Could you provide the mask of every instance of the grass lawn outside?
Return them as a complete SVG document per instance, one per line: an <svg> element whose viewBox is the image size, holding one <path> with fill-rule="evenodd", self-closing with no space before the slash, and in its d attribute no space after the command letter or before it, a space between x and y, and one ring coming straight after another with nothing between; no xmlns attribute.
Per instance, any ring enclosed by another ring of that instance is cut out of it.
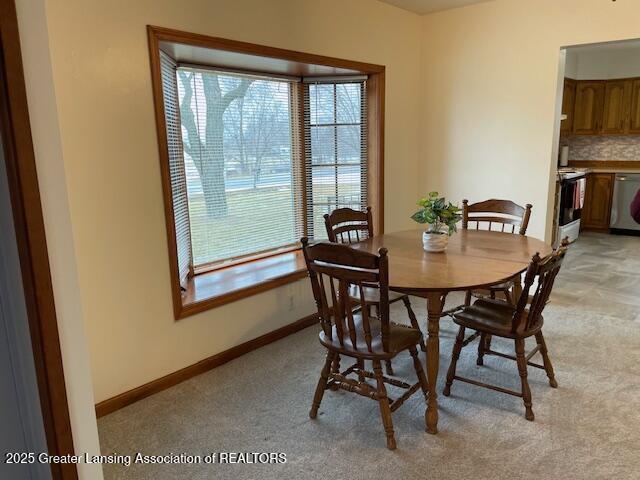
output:
<svg viewBox="0 0 640 480"><path fill-rule="evenodd" d="M303 205L292 205L295 200L290 187L270 187L227 192L228 215L221 218L209 218L206 212L203 194L189 195L189 209L194 265L200 265L274 248L299 241L299 235L296 231L294 212ZM318 206L314 208L313 223L317 238L326 238L323 215L336 207ZM314 198L318 201L326 202L329 198L335 198L335 186L328 184L314 185ZM359 191L359 185L355 184L350 189L348 185L341 184L340 189L344 191Z"/></svg>

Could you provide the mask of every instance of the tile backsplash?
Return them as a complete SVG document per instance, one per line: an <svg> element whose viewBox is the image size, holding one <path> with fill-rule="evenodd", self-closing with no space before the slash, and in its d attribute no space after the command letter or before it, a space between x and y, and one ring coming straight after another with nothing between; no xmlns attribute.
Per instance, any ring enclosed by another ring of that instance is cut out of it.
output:
<svg viewBox="0 0 640 480"><path fill-rule="evenodd" d="M574 135L562 137L560 141L560 146L569 145L569 160L575 160L582 161L586 160L597 161L602 161L613 160L617 161L630 160L640 160L640 135L609 135L605 136Z"/></svg>

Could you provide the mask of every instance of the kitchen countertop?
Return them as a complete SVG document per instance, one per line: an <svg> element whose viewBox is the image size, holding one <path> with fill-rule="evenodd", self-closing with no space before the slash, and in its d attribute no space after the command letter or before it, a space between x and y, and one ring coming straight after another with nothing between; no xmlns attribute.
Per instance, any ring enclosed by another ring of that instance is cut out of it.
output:
<svg viewBox="0 0 640 480"><path fill-rule="evenodd" d="M593 173L640 173L640 161L621 161L612 160L610 161L570 161L569 166L564 168L579 170L584 170ZM628 162L629 165L625 164Z"/></svg>
<svg viewBox="0 0 640 480"><path fill-rule="evenodd" d="M589 172L594 173L640 173L640 167L604 167L600 168L588 168Z"/></svg>

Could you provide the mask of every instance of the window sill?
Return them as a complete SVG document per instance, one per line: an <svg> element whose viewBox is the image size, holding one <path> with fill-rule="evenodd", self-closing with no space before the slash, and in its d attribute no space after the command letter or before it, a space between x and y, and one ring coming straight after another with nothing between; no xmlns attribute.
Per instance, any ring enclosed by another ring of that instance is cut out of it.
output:
<svg viewBox="0 0 640 480"><path fill-rule="evenodd" d="M299 250L228 267L194 276L189 282L187 289L182 295L182 307L176 315L177 320L191 315L272 289L285 284L293 282L306 276L306 267L303 255Z"/></svg>

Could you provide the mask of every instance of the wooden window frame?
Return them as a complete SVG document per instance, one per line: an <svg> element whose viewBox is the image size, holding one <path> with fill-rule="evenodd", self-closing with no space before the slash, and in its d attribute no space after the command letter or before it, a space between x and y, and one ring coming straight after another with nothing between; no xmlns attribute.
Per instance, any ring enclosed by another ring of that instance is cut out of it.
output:
<svg viewBox="0 0 640 480"><path fill-rule="evenodd" d="M200 274L197 282L192 278L186 292L182 292L178 270L176 236L173 211L160 62L160 46L162 42L255 56L285 63L293 69L311 66L320 66L347 70L367 76L367 97L368 203L373 209L375 231L380 234L384 232L384 123L385 101L385 66L271 47L148 25L147 30L160 165L163 189L163 194L174 316L176 320L280 286L303 278L307 273L299 251L287 252L220 268L214 271ZM271 74L276 73L251 67L250 71ZM302 203L302 211L306 213L306 204Z"/></svg>

